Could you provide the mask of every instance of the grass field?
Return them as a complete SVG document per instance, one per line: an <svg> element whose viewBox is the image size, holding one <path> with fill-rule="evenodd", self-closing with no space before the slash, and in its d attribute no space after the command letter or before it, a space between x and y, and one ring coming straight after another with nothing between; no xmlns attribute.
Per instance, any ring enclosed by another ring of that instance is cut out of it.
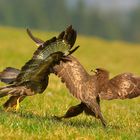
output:
<svg viewBox="0 0 140 140"><path fill-rule="evenodd" d="M72 97L68 92L68 91L58 78L51 74L50 79L50 83L46 91L42 94L26 98L21 104L19 112L5 112L1 106L0 109L0 139L7 140L9 139L14 140L20 140L24 139L31 140L41 139L42 140L46 139L51 140L96 140L140 140L140 98L129 100L125 100L101 101L101 108L108 125L106 129L104 129L99 121L91 117L84 114L71 119L65 120L59 122L53 119L53 115L60 115L64 114L67 109L72 105L76 105L79 101ZM111 77L118 73L129 72L135 73L136 75L140 75L140 44L132 44L124 42L114 41L107 41L94 37L85 37L79 35L77 39L76 44L82 46L74 54L89 72L97 67L103 67L109 70ZM27 35L25 30L5 27L0 27L0 71L9 66L20 68L32 55L36 47L32 41ZM34 31L34 35L35 34L44 40L58 34L56 33L48 33L44 32ZM7 98L7 97L0 99L0 104L2 105Z"/></svg>

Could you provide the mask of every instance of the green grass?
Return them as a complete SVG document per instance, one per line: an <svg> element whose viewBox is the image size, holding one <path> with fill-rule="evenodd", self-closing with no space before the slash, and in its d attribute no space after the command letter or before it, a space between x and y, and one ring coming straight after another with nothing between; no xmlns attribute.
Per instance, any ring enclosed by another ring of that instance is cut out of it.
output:
<svg viewBox="0 0 140 140"><path fill-rule="evenodd" d="M59 122L53 119L52 115L60 115L64 114L67 109L73 105L75 105L80 102L77 100L68 93L68 91L58 78L51 74L49 86L43 94L42 94L26 98L21 104L20 112L5 112L1 106L0 109L0 139L21 139L30 139L28 140L37 139L46 139L51 140L55 139L68 140L92 140L97 139L118 140L136 140L140 139L140 98L129 100L124 100L102 101L101 104L101 108L105 118L107 120L108 126L106 129L103 128L100 122L94 118L87 116L83 114L72 119L64 120ZM124 42L115 41L111 42L107 41L94 37L90 37L78 36L76 44L82 46L74 54L89 72L97 67L103 67L109 70L111 77L119 73L130 72L140 75L140 44L132 44ZM0 27L0 71L9 66L20 68L32 55L36 48L34 43L32 41L27 35L25 30L6 27ZM58 34L56 33L48 33L44 32L34 31L34 35L35 34L44 40ZM7 98L0 98L0 104L2 105Z"/></svg>

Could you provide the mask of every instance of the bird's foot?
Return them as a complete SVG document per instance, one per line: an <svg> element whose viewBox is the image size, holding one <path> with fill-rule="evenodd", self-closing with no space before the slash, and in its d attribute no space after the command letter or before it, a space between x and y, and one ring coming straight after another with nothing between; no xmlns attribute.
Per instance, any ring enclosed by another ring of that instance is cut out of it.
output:
<svg viewBox="0 0 140 140"><path fill-rule="evenodd" d="M18 98L15 105L6 107L4 107L5 112L13 111L17 112L19 110L20 106L19 102L20 98Z"/></svg>
<svg viewBox="0 0 140 140"><path fill-rule="evenodd" d="M15 106L15 111L17 112L19 110L20 106L19 102L20 98L20 96L17 100L17 104Z"/></svg>

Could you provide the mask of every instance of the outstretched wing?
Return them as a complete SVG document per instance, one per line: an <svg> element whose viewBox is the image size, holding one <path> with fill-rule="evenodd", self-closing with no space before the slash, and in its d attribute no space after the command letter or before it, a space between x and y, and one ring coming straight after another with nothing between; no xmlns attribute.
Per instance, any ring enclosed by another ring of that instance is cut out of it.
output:
<svg viewBox="0 0 140 140"><path fill-rule="evenodd" d="M130 98L128 99L134 98L138 96L140 96L140 77L136 77L132 74L130 73L125 73L121 74L111 79L108 84L107 84L105 88L104 86L102 89L102 93L101 91L100 96L102 99L112 100L113 99L123 99Z"/></svg>
<svg viewBox="0 0 140 140"><path fill-rule="evenodd" d="M0 73L0 78L3 82L8 83L13 83L13 85L8 86L0 88L0 98L4 96L6 96L10 94L12 95L9 99L4 105L5 108L14 106L16 103L17 99L21 99L18 101L22 101L26 96L30 96L35 94L36 92L41 93L46 89L48 82L48 76L50 73L50 68L52 67L60 61L64 57L74 52L78 47L72 50L71 49L73 46L75 42L76 38L76 31L71 27L73 26L69 26L66 30L61 33L60 34L57 38L53 37L52 39L45 41L45 42L33 36L31 32L28 29L27 31L29 35L39 46L39 47L35 52L33 56L21 69L21 71L18 71L13 68L9 68ZM10 78L8 76L9 74Z"/></svg>
<svg viewBox="0 0 140 140"><path fill-rule="evenodd" d="M47 86L48 76L50 73L50 67L51 67L57 63L62 57L70 53L73 46L75 42L76 38L76 31L71 27L73 26L69 26L66 30L67 31L62 32L57 38L55 37L54 37L51 39L44 42L35 52L31 60L28 61L21 69L21 71L16 80L17 83L22 83L30 81L36 81L35 86L42 86L46 81L46 84ZM41 42L41 41L33 36L29 30L28 29L28 33L30 36L36 43ZM42 90L38 92L42 92ZM44 88L43 89L44 91Z"/></svg>
<svg viewBox="0 0 140 140"><path fill-rule="evenodd" d="M59 77L61 78L62 82L64 82L65 83L67 88L69 89L70 93L72 93L76 98L81 99L80 95L81 96L83 96L83 93L86 93L84 88L82 87L85 87L85 84L88 80L89 76L88 74L83 67L79 62L77 59L72 56L68 56L69 61L63 62L62 60L59 65L56 65L54 66L52 71Z"/></svg>
<svg viewBox="0 0 140 140"><path fill-rule="evenodd" d="M32 95L28 91L29 88L32 92L38 93L42 93L46 88L48 84L48 80L50 72L50 68L51 68L56 64L62 59L66 56L70 54L72 50L71 49L73 46L76 39L76 31L71 27L73 26L69 26L69 27L56 38L56 37L51 38L53 39L48 40L41 46L36 50L32 58L22 67L20 73L18 70L18 75L16 71L16 74L14 73L16 69L10 68L6 70L5 71L6 73L11 75L11 77L10 81L7 82L8 79L6 77L2 79L7 83L12 82L14 82L13 85L9 87L9 86L4 87L0 88L0 94L3 96L7 96L5 95L11 94L15 96L15 94L18 95ZM12 77L12 71L15 76L16 77ZM4 71L1 75L1 78L4 74ZM34 41L38 40L35 37ZM31 35L33 39L33 37L30 32L30 37ZM26 91L26 92L23 91L27 90Z"/></svg>

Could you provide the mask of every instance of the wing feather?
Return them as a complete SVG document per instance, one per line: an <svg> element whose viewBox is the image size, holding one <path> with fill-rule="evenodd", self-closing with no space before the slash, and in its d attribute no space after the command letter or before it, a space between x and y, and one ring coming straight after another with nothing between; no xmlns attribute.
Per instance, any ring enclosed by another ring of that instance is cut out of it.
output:
<svg viewBox="0 0 140 140"><path fill-rule="evenodd" d="M37 46L39 46L43 45L43 43L45 42L40 39L34 36L31 31L27 28L27 33L31 39L35 42L36 42Z"/></svg>
<svg viewBox="0 0 140 140"><path fill-rule="evenodd" d="M138 96L140 96L140 80L139 80L140 78L134 76L133 74L129 73L125 73L118 75L110 80L106 86L104 88L103 86L101 91L100 96L102 99L109 99L107 100L115 99L120 98L118 99L123 99L130 98L128 99L134 98Z"/></svg>
<svg viewBox="0 0 140 140"><path fill-rule="evenodd" d="M67 56L69 57L69 61L65 62L61 61L60 64L53 67L53 71L57 76L61 78L62 82L64 82L72 95L79 99L81 99L83 95L85 92L86 91L82 88L86 87L88 87L84 84L88 81L89 75L85 70L82 65L81 65L77 59L72 56Z"/></svg>

